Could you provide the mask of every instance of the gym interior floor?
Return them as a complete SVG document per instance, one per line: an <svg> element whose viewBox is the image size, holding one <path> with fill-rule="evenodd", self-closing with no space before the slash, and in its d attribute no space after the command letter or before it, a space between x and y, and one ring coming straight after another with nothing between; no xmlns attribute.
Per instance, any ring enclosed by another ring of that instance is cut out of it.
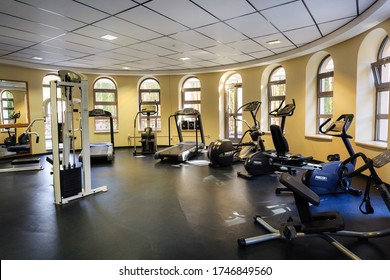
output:
<svg viewBox="0 0 390 280"><path fill-rule="evenodd" d="M107 185L109 190L60 206L55 205L50 171L51 167L42 156L43 171L0 173L0 259L134 259L151 260L180 259L184 260L201 259L267 259L272 260L289 259L322 260L347 259L344 255L320 238L301 239L290 242L283 240L275 240L239 249L236 238L253 236L266 233L265 229L253 222L253 215L262 215L272 225L277 226L290 216L297 217L292 194L276 195L275 188L280 186L277 175L259 177L250 181L236 177L236 172L245 169L241 163L229 168L213 169L204 164L205 154L199 156L199 161L182 164L156 161L153 156L134 157L129 149L117 149L113 164L104 163L94 164L92 170L92 182L95 187ZM322 196L320 206L315 209L320 211L333 210L341 212L348 230L378 230L390 228L390 214L374 188L370 197L376 213L372 215L362 215L358 209L362 198L344 194ZM390 236L367 241L342 237L336 238L363 259L390 259ZM353 180L354 187L363 189L365 185L364 177ZM7 162L2 162L0 167L4 167Z"/></svg>

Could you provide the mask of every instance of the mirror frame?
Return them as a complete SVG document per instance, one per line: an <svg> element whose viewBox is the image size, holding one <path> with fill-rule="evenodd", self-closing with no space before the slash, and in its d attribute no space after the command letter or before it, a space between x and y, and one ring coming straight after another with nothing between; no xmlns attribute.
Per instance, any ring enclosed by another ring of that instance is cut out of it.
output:
<svg viewBox="0 0 390 280"><path fill-rule="evenodd" d="M14 82L25 83L26 87L25 94L26 115L27 121L14 124L1 124L0 122L0 129L5 128L19 128L26 127L29 125L30 121L30 116L29 91L28 82L26 81L15 80L5 79L0 79L0 81L7 81Z"/></svg>

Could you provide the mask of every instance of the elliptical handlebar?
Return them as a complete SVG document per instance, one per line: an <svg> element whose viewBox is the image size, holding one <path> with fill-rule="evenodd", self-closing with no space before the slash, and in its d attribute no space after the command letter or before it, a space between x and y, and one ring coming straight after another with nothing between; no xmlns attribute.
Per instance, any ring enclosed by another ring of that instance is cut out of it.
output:
<svg viewBox="0 0 390 280"><path fill-rule="evenodd" d="M288 104L287 103L284 107L283 105L285 102L285 100L284 100L280 103L279 107L270 112L269 115L273 116L274 117L279 117L292 116L296 107L295 99L292 99L292 103Z"/></svg>
<svg viewBox="0 0 390 280"><path fill-rule="evenodd" d="M257 129L260 127L260 123L259 122L256 118L256 116L259 110L261 105L261 101L253 101L246 103L239 107L234 114L232 114L233 117L236 122L239 121L240 121L246 124L249 129L253 129L252 128L250 125L246 120L242 119L237 119L237 115L238 113L241 109L244 111L249 111L251 114L254 124L255 129Z"/></svg>

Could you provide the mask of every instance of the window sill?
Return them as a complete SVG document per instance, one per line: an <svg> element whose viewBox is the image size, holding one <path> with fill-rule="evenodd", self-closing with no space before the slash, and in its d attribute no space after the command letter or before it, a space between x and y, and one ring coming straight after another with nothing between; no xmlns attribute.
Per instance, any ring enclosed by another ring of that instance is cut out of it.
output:
<svg viewBox="0 0 390 280"><path fill-rule="evenodd" d="M328 135L313 134L311 135L305 135L305 138L317 140L329 140L329 141L333 139L333 137Z"/></svg>
<svg viewBox="0 0 390 280"><path fill-rule="evenodd" d="M387 143L383 142L375 141L367 141L361 142L355 141L356 144L362 146L373 148L377 148L385 150L386 148L387 150Z"/></svg>

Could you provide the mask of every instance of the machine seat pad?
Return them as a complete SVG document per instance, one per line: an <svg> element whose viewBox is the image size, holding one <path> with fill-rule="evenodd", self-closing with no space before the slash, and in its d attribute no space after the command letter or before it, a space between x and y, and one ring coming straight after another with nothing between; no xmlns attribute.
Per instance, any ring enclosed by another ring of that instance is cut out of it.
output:
<svg viewBox="0 0 390 280"><path fill-rule="evenodd" d="M290 190L294 193L308 202L316 206L320 205L320 199L318 195L313 191L301 182L296 180L294 177L287 173L283 173L280 178L280 182Z"/></svg>

